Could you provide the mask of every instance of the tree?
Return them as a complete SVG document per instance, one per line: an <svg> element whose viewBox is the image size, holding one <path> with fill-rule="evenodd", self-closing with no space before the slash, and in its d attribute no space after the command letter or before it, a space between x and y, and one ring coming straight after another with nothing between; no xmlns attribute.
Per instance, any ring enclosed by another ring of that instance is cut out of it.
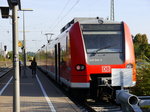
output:
<svg viewBox="0 0 150 112"><path fill-rule="evenodd" d="M4 58L0 53L0 61L4 60Z"/></svg>
<svg viewBox="0 0 150 112"><path fill-rule="evenodd" d="M142 65L137 69L137 83L135 87L131 88L132 93L140 96L141 95L148 95L149 97L150 93L150 71L149 67L150 69L150 64L146 63L148 64Z"/></svg>
<svg viewBox="0 0 150 112"><path fill-rule="evenodd" d="M148 39L146 34L143 34L142 37L142 44L145 45L145 44L148 45Z"/></svg>
<svg viewBox="0 0 150 112"><path fill-rule="evenodd" d="M147 34L137 34L134 39L133 41L134 43L135 52L137 64L137 82L136 86L131 89L132 93L138 95L150 95L150 68L149 70L150 66L150 44L148 44L148 39L146 35Z"/></svg>
<svg viewBox="0 0 150 112"><path fill-rule="evenodd" d="M135 34L137 35L135 36L133 41L134 43L135 44L143 42L142 41L142 34L138 33L139 34Z"/></svg>
<svg viewBox="0 0 150 112"><path fill-rule="evenodd" d="M11 51L9 51L7 55L9 56L9 59L13 60L13 52ZM19 60L22 60L23 62L23 57L22 53L19 53Z"/></svg>
<svg viewBox="0 0 150 112"><path fill-rule="evenodd" d="M143 59L149 61L150 61L149 56L150 58L150 52L149 54L150 48L148 43L148 39L146 34L140 34L140 33L136 35L133 41L134 42L135 54L137 59Z"/></svg>
<svg viewBox="0 0 150 112"><path fill-rule="evenodd" d="M148 44L148 46L146 47L149 47L145 50L145 54L148 59L150 59L150 44Z"/></svg>

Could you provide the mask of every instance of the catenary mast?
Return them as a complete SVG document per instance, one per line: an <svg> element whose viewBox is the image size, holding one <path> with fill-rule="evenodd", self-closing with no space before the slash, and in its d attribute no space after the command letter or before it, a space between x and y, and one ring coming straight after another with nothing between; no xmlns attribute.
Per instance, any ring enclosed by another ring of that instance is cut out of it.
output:
<svg viewBox="0 0 150 112"><path fill-rule="evenodd" d="M110 14L110 20L114 21L115 19L114 14L115 16L114 11L114 0L111 0L111 1Z"/></svg>

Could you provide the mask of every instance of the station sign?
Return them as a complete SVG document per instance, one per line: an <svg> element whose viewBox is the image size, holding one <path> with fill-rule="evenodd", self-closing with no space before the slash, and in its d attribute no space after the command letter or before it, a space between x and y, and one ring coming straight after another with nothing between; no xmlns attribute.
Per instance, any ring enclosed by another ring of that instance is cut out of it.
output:
<svg viewBox="0 0 150 112"><path fill-rule="evenodd" d="M18 47L23 47L23 45L22 41L19 41L18 43Z"/></svg>

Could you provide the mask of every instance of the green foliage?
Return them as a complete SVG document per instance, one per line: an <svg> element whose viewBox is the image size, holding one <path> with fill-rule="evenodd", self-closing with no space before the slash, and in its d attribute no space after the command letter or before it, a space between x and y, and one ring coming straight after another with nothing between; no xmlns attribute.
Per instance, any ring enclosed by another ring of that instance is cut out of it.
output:
<svg viewBox="0 0 150 112"><path fill-rule="evenodd" d="M4 59L4 58L0 53L0 61L3 61Z"/></svg>
<svg viewBox="0 0 150 112"><path fill-rule="evenodd" d="M27 52L27 60L33 60L33 57L35 57L35 53L31 52Z"/></svg>
<svg viewBox="0 0 150 112"><path fill-rule="evenodd" d="M40 55L40 59L43 59L41 60L46 59L47 53L44 51L42 51L36 54L37 59Z"/></svg>
<svg viewBox="0 0 150 112"><path fill-rule="evenodd" d="M35 56L35 53L31 52L27 52L27 55L33 57Z"/></svg>
<svg viewBox="0 0 150 112"><path fill-rule="evenodd" d="M19 60L23 61L24 59L23 53L19 53Z"/></svg>
<svg viewBox="0 0 150 112"><path fill-rule="evenodd" d="M33 56L27 55L27 59L28 61L33 60Z"/></svg>
<svg viewBox="0 0 150 112"><path fill-rule="evenodd" d="M150 95L150 44L148 44L148 39L146 35L147 34L140 34L140 33L136 35L133 41L134 43L135 53L137 65L137 83L135 87L131 88L132 93L138 95Z"/></svg>
<svg viewBox="0 0 150 112"><path fill-rule="evenodd" d="M148 39L146 34L137 34L134 39L134 41L133 39L135 51L136 59L141 59L146 60L150 62L150 45L148 43Z"/></svg>
<svg viewBox="0 0 150 112"><path fill-rule="evenodd" d="M142 109L150 109L150 105L145 105L147 106L142 106ZM146 111L145 110L145 112L146 112ZM148 112L148 111L147 110L147 112Z"/></svg>
<svg viewBox="0 0 150 112"><path fill-rule="evenodd" d="M138 62L139 64L137 68L137 82L136 86L131 89L132 93L138 95L150 95L150 63L149 63L145 61L139 60Z"/></svg>
<svg viewBox="0 0 150 112"><path fill-rule="evenodd" d="M31 60L33 56L34 58L35 54L36 53L31 52L27 52L27 60ZM24 59L24 54L23 53L19 53L19 60L23 61ZM13 52L12 51L8 52L7 56L8 54L9 56L9 57L12 61L13 59ZM1 60L1 56L0 58Z"/></svg>
<svg viewBox="0 0 150 112"><path fill-rule="evenodd" d="M141 43L142 41L142 37L141 39L142 35L143 34L138 33L140 34L137 34L134 38L133 42L136 44L137 43Z"/></svg>

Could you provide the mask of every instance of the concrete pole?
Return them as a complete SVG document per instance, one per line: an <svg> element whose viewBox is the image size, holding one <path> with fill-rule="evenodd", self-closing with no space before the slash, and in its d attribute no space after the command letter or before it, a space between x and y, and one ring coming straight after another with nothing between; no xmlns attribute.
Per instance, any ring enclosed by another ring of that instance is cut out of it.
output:
<svg viewBox="0 0 150 112"><path fill-rule="evenodd" d="M23 51L24 57L24 77L26 77L26 62L27 58L26 49L26 41L25 28L25 16L24 11L34 11L31 9L22 9L19 11L23 11L23 43L24 47Z"/></svg>
<svg viewBox="0 0 150 112"><path fill-rule="evenodd" d="M13 112L20 112L20 86L19 82L20 84L19 79L19 59L18 44L18 17L17 13L18 7L17 5L14 5L12 9L12 23L13 23L12 27L13 31L13 40L12 38L13 42L13 64L14 72L13 81L14 87L13 94L14 92L13 97Z"/></svg>

